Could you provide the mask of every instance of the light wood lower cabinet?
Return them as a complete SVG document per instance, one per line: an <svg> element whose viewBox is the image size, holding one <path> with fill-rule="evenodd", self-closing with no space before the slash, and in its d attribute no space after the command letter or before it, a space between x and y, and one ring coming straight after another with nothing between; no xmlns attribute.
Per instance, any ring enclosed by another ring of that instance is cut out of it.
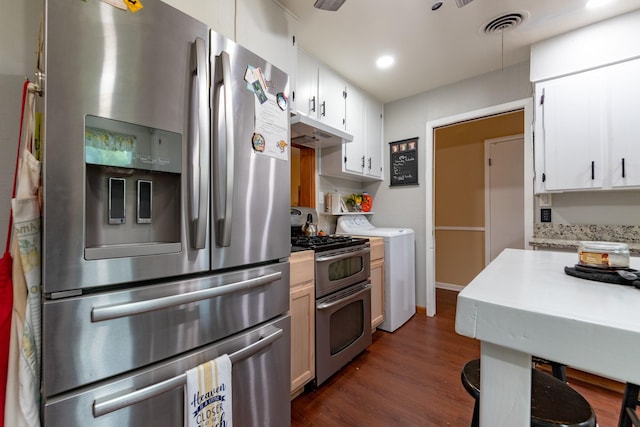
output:
<svg viewBox="0 0 640 427"><path fill-rule="evenodd" d="M371 326L372 330L382 323L384 319L384 239L381 237L369 237L371 248L370 281L372 286L371 293Z"/></svg>
<svg viewBox="0 0 640 427"><path fill-rule="evenodd" d="M291 267L290 298L291 332L291 390L292 398L302 392L304 386L315 377L315 296L314 273L314 251L309 251L291 253L290 262Z"/></svg>

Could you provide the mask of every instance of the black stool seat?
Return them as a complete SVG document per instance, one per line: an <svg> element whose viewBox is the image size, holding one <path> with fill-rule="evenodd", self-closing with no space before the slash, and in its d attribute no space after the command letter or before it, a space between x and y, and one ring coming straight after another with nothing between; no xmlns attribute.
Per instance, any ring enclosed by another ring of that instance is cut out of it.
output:
<svg viewBox="0 0 640 427"><path fill-rule="evenodd" d="M565 383L550 375L532 368L531 413L531 426L540 427L596 427L596 417L592 408L582 395ZM476 359L466 363L461 374L462 384L469 393L475 400L472 427L478 427L480 388L480 360Z"/></svg>

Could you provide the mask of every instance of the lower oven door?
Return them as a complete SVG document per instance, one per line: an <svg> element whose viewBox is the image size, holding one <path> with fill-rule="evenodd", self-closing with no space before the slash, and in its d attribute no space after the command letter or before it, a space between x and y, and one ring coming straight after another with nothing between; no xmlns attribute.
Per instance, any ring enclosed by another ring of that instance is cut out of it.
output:
<svg viewBox="0 0 640 427"><path fill-rule="evenodd" d="M370 345L372 341L371 330L371 285L367 282L363 282L332 294L316 301L316 377L315 384L319 385L325 381L332 375Z"/></svg>
<svg viewBox="0 0 640 427"><path fill-rule="evenodd" d="M50 398L44 403L44 424L48 427L138 427L142 426L173 427L184 425L186 371L223 354L228 354L232 362L232 416L234 425L251 427L278 426L290 426L290 316L286 315L216 343L158 364Z"/></svg>

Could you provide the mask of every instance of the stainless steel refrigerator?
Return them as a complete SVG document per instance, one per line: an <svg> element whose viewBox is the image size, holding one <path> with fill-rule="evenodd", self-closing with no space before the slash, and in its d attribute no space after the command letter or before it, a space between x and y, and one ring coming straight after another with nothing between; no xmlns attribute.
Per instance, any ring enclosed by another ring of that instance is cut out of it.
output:
<svg viewBox="0 0 640 427"><path fill-rule="evenodd" d="M290 421L289 217L288 76L272 65L159 0L145 0L143 8L134 13L97 0L45 0L43 231L42 381L42 418L45 426L179 426L183 423L185 371L225 353L233 360L233 424L243 426L287 426Z"/></svg>

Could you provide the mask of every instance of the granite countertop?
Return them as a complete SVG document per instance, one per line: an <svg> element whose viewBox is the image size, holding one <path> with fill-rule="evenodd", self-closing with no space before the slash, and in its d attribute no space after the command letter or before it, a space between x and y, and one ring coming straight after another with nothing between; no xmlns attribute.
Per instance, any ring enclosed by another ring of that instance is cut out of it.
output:
<svg viewBox="0 0 640 427"><path fill-rule="evenodd" d="M564 224L539 223L534 225L534 234L529 241L529 245L536 248L567 249L577 249L580 241L602 241L619 242L628 243L630 254L635 256L640 254L640 226L614 225L598 225L576 224L572 225Z"/></svg>

